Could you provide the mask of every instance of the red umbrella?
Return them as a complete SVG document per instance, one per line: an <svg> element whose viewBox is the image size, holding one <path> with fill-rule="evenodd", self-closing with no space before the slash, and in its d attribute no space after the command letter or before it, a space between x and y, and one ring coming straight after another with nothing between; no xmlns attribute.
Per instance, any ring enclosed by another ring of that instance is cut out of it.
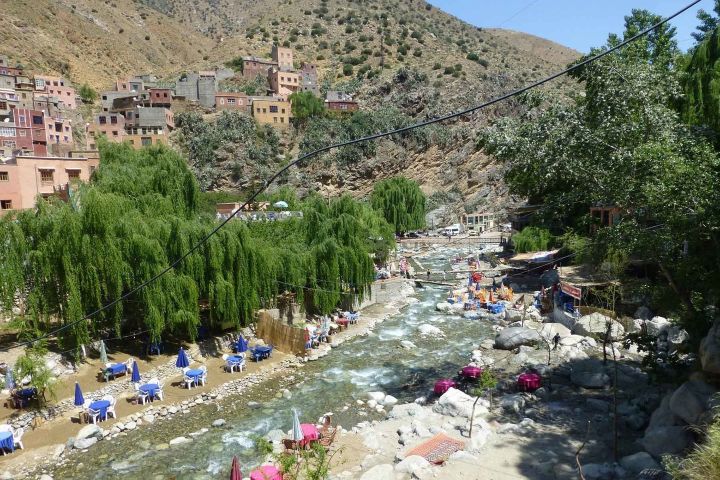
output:
<svg viewBox="0 0 720 480"><path fill-rule="evenodd" d="M242 480L242 476L238 461L237 456L233 456L231 471L230 480Z"/></svg>

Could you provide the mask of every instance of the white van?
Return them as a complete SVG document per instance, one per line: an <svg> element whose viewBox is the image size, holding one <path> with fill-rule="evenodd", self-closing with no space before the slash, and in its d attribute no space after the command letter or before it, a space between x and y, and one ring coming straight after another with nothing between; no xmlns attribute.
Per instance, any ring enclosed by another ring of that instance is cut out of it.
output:
<svg viewBox="0 0 720 480"><path fill-rule="evenodd" d="M461 232L461 228L460 224L454 224L444 228L444 235L449 236L455 236L460 234Z"/></svg>

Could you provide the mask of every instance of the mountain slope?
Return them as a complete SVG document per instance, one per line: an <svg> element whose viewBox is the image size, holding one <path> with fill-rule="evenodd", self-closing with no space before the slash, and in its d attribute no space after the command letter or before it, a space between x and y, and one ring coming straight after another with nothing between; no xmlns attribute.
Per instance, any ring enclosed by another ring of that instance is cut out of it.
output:
<svg viewBox="0 0 720 480"><path fill-rule="evenodd" d="M75 83L87 81L98 88L107 88L115 77L148 71L168 78L184 70L215 67L243 55L269 56L272 43L292 47L297 65L303 61L318 63L321 83L354 93L363 110L369 111L391 106L409 118L424 119L478 104L558 70L579 57L578 53L549 41L518 32L494 29L478 29L419 0L236 0L39 0L31 2L42 7L29 9L30 0L10 0L11 28L0 32L0 44L9 46L9 55L33 69L65 72ZM289 182L304 189L336 193L340 187L363 195L376 179L401 172L420 181L427 192L455 189L474 209L508 198L501 180L502 167L475 148L477 131L494 117L516 114L518 106L512 100L450 123L444 132L447 141L421 149L406 148L393 141L380 141L375 155L347 164L313 163L289 176ZM286 158L299 153L305 132L299 131L283 136L282 143ZM244 188L231 177L232 163L220 161L214 167L226 177L216 188L231 189ZM561 100L572 86L571 82L560 81L542 88L552 98Z"/></svg>

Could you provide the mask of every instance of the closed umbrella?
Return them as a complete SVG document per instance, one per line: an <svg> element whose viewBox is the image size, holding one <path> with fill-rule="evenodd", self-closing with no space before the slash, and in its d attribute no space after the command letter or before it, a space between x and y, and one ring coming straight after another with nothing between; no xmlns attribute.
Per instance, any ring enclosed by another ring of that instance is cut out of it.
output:
<svg viewBox="0 0 720 480"><path fill-rule="evenodd" d="M237 457L238 456L233 456L231 470L230 480L242 480L242 475Z"/></svg>
<svg viewBox="0 0 720 480"><path fill-rule="evenodd" d="M83 406L85 401L82 393L81 388L78 382L75 383L75 388L74 405L77 406Z"/></svg>
<svg viewBox="0 0 720 480"><path fill-rule="evenodd" d="M136 361L133 362L131 381L134 382L140 382L140 378L141 379L138 365Z"/></svg>
<svg viewBox="0 0 720 480"><path fill-rule="evenodd" d="M5 388L9 390L11 390L15 387L15 383L12 370L12 367L8 365L5 376Z"/></svg>
<svg viewBox="0 0 720 480"><path fill-rule="evenodd" d="M184 368L189 366L189 360L183 348L181 347L179 351L178 357L176 361L176 367L180 368Z"/></svg>
<svg viewBox="0 0 720 480"><path fill-rule="evenodd" d="M241 336L238 340L237 345L237 349L238 353L246 352L248 349L248 342Z"/></svg>
<svg viewBox="0 0 720 480"><path fill-rule="evenodd" d="M292 410L293 416L292 440L297 441L302 441L304 438L304 434L303 434L297 410L294 408Z"/></svg>
<svg viewBox="0 0 720 480"><path fill-rule="evenodd" d="M108 359L105 345L103 340L100 340L100 344L99 348L100 358L101 363L104 365L108 363Z"/></svg>

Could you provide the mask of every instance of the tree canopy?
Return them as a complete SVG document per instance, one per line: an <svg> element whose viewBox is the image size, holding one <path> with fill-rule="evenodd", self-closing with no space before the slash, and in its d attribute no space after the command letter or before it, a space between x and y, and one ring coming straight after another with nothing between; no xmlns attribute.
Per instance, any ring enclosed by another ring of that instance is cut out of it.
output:
<svg viewBox="0 0 720 480"><path fill-rule="evenodd" d="M22 335L30 338L63 325L73 325L62 332L60 340L64 349L74 349L109 332L143 331L154 341L170 334L193 339L201 322L211 327L249 324L256 308L273 305L276 294L285 290L295 292L300 299L310 292L306 305L312 310L327 313L347 296L362 296L374 278L372 254L385 254L392 246L391 227L371 208L345 196L330 203L313 197L301 202L284 195L305 213L303 218L267 223L232 221L155 282L87 321L73 323L141 284L187 252L216 226L214 217L199 212L199 190L196 180L181 157L165 147L153 147L137 151L126 145L101 144L101 163L91 184L81 186L74 202L65 203L55 199L39 202L37 211L22 211L0 219L0 308L9 312L15 304L23 310L16 320ZM378 247L376 237L385 237L387 241Z"/></svg>
<svg viewBox="0 0 720 480"><path fill-rule="evenodd" d="M289 99L291 100L293 118L299 121L303 121L311 117L318 117L325 114L325 108L324 101L320 98L316 97L313 93L309 91L303 92L296 92L290 95Z"/></svg>
<svg viewBox="0 0 720 480"><path fill-rule="evenodd" d="M374 208L379 211L390 224L394 226L395 232L399 234L412 230L422 229L425 225L425 209L426 199L417 182L401 177L396 177L378 182L375 186L371 195L371 203Z"/></svg>

